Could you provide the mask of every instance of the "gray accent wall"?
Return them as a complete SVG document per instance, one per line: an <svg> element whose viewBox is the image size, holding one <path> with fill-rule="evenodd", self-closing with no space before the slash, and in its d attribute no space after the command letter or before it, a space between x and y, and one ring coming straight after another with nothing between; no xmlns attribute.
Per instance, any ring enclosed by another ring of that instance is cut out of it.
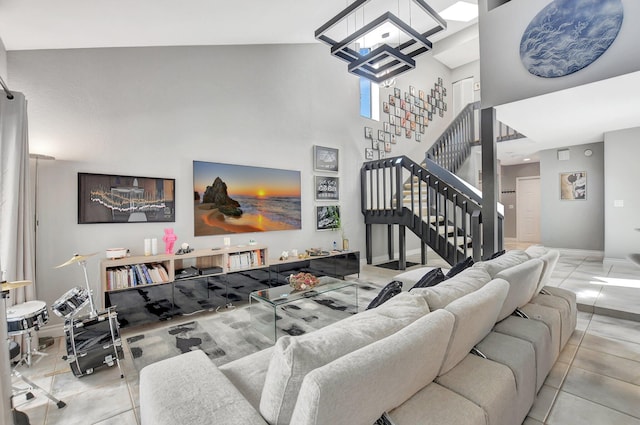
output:
<svg viewBox="0 0 640 425"><path fill-rule="evenodd" d="M540 176L540 162L517 165L501 166L501 188L500 201L504 206L505 211L504 216L504 234L505 238L517 238L517 196L516 192L517 184L517 179L521 177L529 177Z"/></svg>
<svg viewBox="0 0 640 425"><path fill-rule="evenodd" d="M640 252L640 231L634 230L640 228L640 200L638 184L640 180L640 168L637 163L640 156L640 128L633 128L607 133L605 135L605 178L606 190L604 206L605 216L605 235L604 250L606 259L624 259L628 254Z"/></svg>
<svg viewBox="0 0 640 425"><path fill-rule="evenodd" d="M40 161L38 193L38 298L50 304L75 285L84 283L79 267L52 268L78 253L99 253L87 263L91 285L100 305L99 262L107 248L124 247L141 254L144 238L162 237L164 227L173 227L180 243L186 242L196 249L222 245L222 236L194 237L192 160L196 160L296 170L301 171L302 195L302 230L230 235L232 244L246 244L251 238L270 247L269 257L278 258L283 250L329 247L340 238L339 232L316 232L315 207L329 202L314 200L312 159L314 145L339 148L339 157L340 205L345 232L351 248L365 253L364 221L360 210L359 170L364 160L364 149L372 144L364 138L364 127L383 128L381 123L359 117L359 80L347 72L345 63L331 56L327 47L318 43L306 45L219 46L10 51L7 55L12 89L24 92L29 104L30 152L54 156L56 161ZM176 223L114 224L77 224L77 172L176 178ZM440 76L450 89L450 71L427 54L420 57L417 68L398 79L397 87L406 92L410 85L429 91ZM430 124L422 143L400 137L391 155L407 155L420 162L425 151L451 120L448 114ZM376 225L374 257L386 256L386 227ZM381 90L381 101L390 92Z"/></svg>
<svg viewBox="0 0 640 425"><path fill-rule="evenodd" d="M603 251L604 247L604 233L605 229L604 212L604 142L566 147L569 151L570 159L565 161L558 160L558 149L540 151L541 201L541 243L546 246L561 248L593 250ZM560 200L560 173L586 171L587 179L587 195L586 200ZM594 153L589 158L583 154L586 149L591 149Z"/></svg>

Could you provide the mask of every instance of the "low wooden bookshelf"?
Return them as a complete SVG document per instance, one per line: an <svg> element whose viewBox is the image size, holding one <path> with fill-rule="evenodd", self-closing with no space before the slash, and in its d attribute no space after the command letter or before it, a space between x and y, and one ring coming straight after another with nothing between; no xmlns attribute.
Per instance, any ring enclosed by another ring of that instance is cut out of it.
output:
<svg viewBox="0 0 640 425"><path fill-rule="evenodd" d="M195 250L189 253L179 255L175 254L164 254L145 256L131 256L119 259L102 259L100 266L100 275L103 294L109 292L126 290L140 286L158 285L169 284L181 278L179 271L187 269L193 269L198 273L184 278L195 278L210 275L215 275L268 266L268 248L263 245L240 245L231 247ZM154 273L146 274L145 269L149 271L158 270L158 274Z"/></svg>

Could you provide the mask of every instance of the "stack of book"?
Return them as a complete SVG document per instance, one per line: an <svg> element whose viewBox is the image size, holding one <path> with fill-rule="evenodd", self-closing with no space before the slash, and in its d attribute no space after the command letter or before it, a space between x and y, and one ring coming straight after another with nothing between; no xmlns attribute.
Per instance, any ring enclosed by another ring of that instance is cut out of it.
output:
<svg viewBox="0 0 640 425"><path fill-rule="evenodd" d="M143 263L139 264L129 265L117 267L107 269L107 290L124 289L134 287L140 285L156 283L165 283L170 281L169 276L165 268L162 264L156 263L148 264Z"/></svg>

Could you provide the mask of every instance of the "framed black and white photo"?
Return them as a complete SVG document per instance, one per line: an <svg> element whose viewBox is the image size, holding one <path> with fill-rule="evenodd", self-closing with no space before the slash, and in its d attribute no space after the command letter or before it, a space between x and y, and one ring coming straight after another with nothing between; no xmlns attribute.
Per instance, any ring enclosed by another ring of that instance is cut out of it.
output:
<svg viewBox="0 0 640 425"><path fill-rule="evenodd" d="M364 137L368 139L370 139L372 138L372 134L373 130L371 127L364 127Z"/></svg>
<svg viewBox="0 0 640 425"><path fill-rule="evenodd" d="M339 150L335 148L324 147L320 146L314 145L314 171L324 171L339 172Z"/></svg>
<svg viewBox="0 0 640 425"><path fill-rule="evenodd" d="M370 161L373 160L374 160L374 150L371 148L365 148L365 159Z"/></svg>
<svg viewBox="0 0 640 425"><path fill-rule="evenodd" d="M316 206L316 230L320 231L329 230L333 230L338 229L339 225L340 215L339 205L328 205L324 206Z"/></svg>
<svg viewBox="0 0 640 425"><path fill-rule="evenodd" d="M378 130L378 140L383 141L383 142L386 141L386 138L384 130Z"/></svg>
<svg viewBox="0 0 640 425"><path fill-rule="evenodd" d="M339 177L319 176L315 176L315 200L339 200Z"/></svg>

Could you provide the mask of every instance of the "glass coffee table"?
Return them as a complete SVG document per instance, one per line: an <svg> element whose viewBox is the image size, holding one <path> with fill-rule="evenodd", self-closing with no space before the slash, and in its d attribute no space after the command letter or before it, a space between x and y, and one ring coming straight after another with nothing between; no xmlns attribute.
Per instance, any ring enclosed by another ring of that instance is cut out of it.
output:
<svg viewBox="0 0 640 425"><path fill-rule="evenodd" d="M320 282L316 287L308 290L296 291L289 285L284 285L257 291L251 292L249 297L251 322L253 328L257 331L266 336L275 342L278 336L277 319L278 309L296 302L329 294L336 291L341 291L347 289L354 289L353 304L357 313L358 309L358 284L353 281L346 281L335 278L325 276L319 278Z"/></svg>

